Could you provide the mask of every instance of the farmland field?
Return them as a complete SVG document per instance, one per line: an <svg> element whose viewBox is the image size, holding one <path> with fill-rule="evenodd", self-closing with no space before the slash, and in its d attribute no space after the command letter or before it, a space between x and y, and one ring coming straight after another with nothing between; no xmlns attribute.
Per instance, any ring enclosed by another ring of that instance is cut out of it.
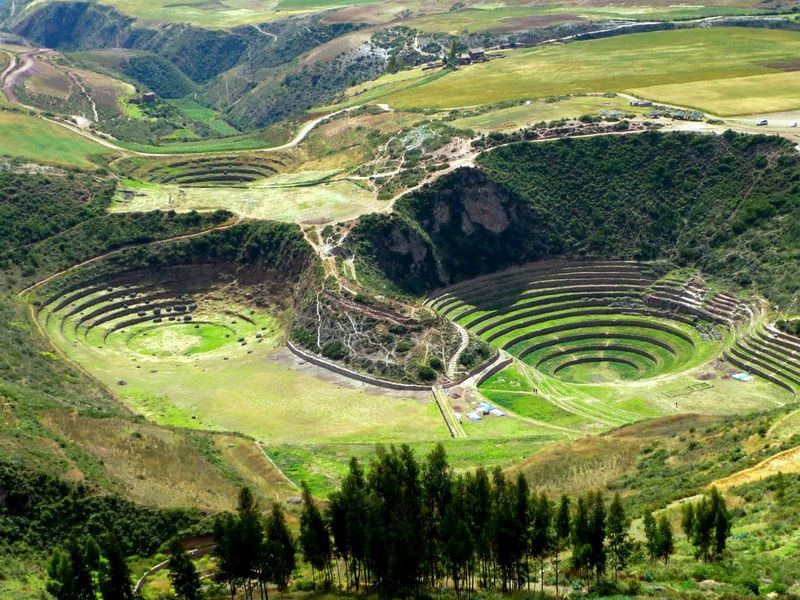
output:
<svg viewBox="0 0 800 600"><path fill-rule="evenodd" d="M172 100L171 103L191 118L195 120L206 124L213 130L221 135L227 136L236 135L238 131L220 118L217 112L200 104L194 100L188 99Z"/></svg>
<svg viewBox="0 0 800 600"><path fill-rule="evenodd" d="M579 117L583 115L600 115L603 111L621 113L644 114L646 109L631 107L628 100L618 97L594 96L579 96L556 100L551 102L535 101L525 104L483 112L477 115L460 118L450 122L454 127L484 131L511 131L540 122Z"/></svg>
<svg viewBox="0 0 800 600"><path fill-rule="evenodd" d="M473 0L461 4L461 10L452 11L452 4L429 0L378 2L374 0L272 0L268 2L253 0L225 0L213 4L199 0L168 4L147 2L143 0L102 0L123 12L144 21L171 22L186 22L209 28L233 27L241 24L259 23L287 17L293 14L345 9L341 15L334 13L331 18L339 21L348 20L355 22L385 22L404 9L409 8L423 15L410 20L410 25L425 31L459 31L507 30L548 25L562 21L593 19L663 20L700 18L721 15L756 14L767 10L756 7L750 2L725 1L717 5L670 5L666 3L642 6L588 4L568 1L549 5L519 6L480 2Z"/></svg>
<svg viewBox="0 0 800 600"><path fill-rule="evenodd" d="M1 111L0 116L0 155L16 156L31 160L35 160L58 165L94 168L91 157L102 157L110 155L113 151L66 129L38 118L20 113Z"/></svg>
<svg viewBox="0 0 800 600"><path fill-rule="evenodd" d="M618 5L600 6L581 5L564 3L552 5L510 6L486 4L456 11L437 14L430 14L413 18L408 22L408 26L427 32L447 32L455 35L464 31L476 32L483 31L512 31L527 28L556 26L565 23L572 23L593 20L620 19L638 21L680 20L706 18L714 16L756 14L767 11L745 7L727 6L696 6L682 5L660 6L622 6Z"/></svg>
<svg viewBox="0 0 800 600"><path fill-rule="evenodd" d="M646 33L506 52L506 57L489 63L470 66L438 78L421 74L417 80L394 81L382 88L380 84L365 94L372 101L378 99L398 108L451 108L574 93L641 91L658 86L669 86L670 99L681 105L684 101L680 90L685 91L692 104L713 113L722 110L741 114L763 112L763 80L754 76L770 76L769 83L778 86L778 95L769 100L767 110L785 110L800 107L797 94L797 75L787 67L800 50L800 33L791 31L733 28L713 28ZM733 105L713 90L706 94L721 79L736 90L738 99Z"/></svg>
<svg viewBox="0 0 800 600"><path fill-rule="evenodd" d="M245 217L307 223L330 222L352 218L380 208L385 204L376 200L375 195L348 181L334 181L299 185L293 182L307 174L281 175L265 179L249 186L235 187L196 187L161 184L141 184L133 182L125 189L132 190L136 194L129 198L118 198L112 210L118 212L137 212L153 210L174 210L180 212L226 209Z"/></svg>

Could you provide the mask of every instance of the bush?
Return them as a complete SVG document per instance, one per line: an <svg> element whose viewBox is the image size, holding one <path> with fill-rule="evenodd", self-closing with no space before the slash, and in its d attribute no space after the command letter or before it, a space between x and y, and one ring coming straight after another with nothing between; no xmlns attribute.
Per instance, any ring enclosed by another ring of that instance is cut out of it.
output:
<svg viewBox="0 0 800 600"><path fill-rule="evenodd" d="M420 365L417 370L417 374L419 379L426 382L434 381L437 377L436 371L427 365Z"/></svg>
<svg viewBox="0 0 800 600"><path fill-rule="evenodd" d="M346 349L341 341L336 340L327 343L323 346L322 351L323 356L332 360L342 360L347 354Z"/></svg>

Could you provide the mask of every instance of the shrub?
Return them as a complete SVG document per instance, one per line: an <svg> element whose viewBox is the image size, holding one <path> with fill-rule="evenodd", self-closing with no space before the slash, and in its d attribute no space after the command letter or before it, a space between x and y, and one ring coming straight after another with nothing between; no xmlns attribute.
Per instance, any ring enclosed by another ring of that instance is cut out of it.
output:
<svg viewBox="0 0 800 600"><path fill-rule="evenodd" d="M325 344L322 349L322 354L327 358L334 360L341 360L348 354L342 342L338 340L332 341Z"/></svg>
<svg viewBox="0 0 800 600"><path fill-rule="evenodd" d="M422 365L418 367L417 372L418 378L423 381L429 382L434 380L438 377L436 371L427 365Z"/></svg>

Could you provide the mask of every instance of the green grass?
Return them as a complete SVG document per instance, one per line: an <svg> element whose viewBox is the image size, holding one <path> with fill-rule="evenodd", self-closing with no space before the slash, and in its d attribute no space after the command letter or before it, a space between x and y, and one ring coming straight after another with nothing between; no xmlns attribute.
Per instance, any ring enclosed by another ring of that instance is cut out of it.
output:
<svg viewBox="0 0 800 600"><path fill-rule="evenodd" d="M122 189L134 190L137 194L131 198L118 196L111 210L115 212L138 212L156 210L174 210L178 212L207 211L223 208L245 217L293 222L327 223L353 219L365 213L377 211L383 204L375 199L374 194L349 181L323 181L330 175L317 172L301 173L285 175L276 175L246 186L232 187L217 186L209 187L190 186L182 187L170 184L154 184L126 181Z"/></svg>
<svg viewBox="0 0 800 600"><path fill-rule="evenodd" d="M377 0L280 0L277 5L277 10L293 11L323 10L345 6L365 4L372 4Z"/></svg>
<svg viewBox="0 0 800 600"><path fill-rule="evenodd" d="M800 33L780 30L733 28L710 28L645 33L505 52L506 58L484 64L474 65L432 80L422 74L416 86L405 81L376 87L364 96L374 100L381 90L380 100L398 108L443 108L481 105L502 101L579 93L644 90L656 86L683 86L692 104L710 112L722 110L739 114L763 112L763 82L753 76L772 75L768 83L779 99L766 106L770 110L786 110L800 107L797 79L793 72L783 72L800 51ZM737 88L738 101L718 105L719 99L710 87L723 78ZM680 97L680 89L668 90Z"/></svg>
<svg viewBox="0 0 800 600"><path fill-rule="evenodd" d="M118 394L131 408L158 424L221 431L237 431L271 443L338 441L342 442L427 440L444 439L448 433L432 399L424 394L416 398L401 393L379 394L372 390L342 384L316 369L297 369L298 360L279 348L283 334L274 317L259 311L253 314L236 302L214 301L213 310L201 305L195 315L198 323L175 325L169 323L134 326L110 334L104 344L104 325L96 326L85 337L81 328L74 334L74 316L62 321L60 313L47 317L49 308L39 315L53 340L69 357ZM247 315L256 325L222 312L227 310ZM194 329L202 320L215 325ZM239 336L245 338L247 345L238 343ZM150 341L143 342L145 332ZM183 335L175 334L176 327Z"/></svg>
<svg viewBox="0 0 800 600"><path fill-rule="evenodd" d="M325 496L334 489L340 479L346 472L349 458L353 456L367 464L374 454L375 443L355 444L286 444L269 447L268 453L282 471L295 481L306 481L315 495ZM443 443L450 463L457 471L469 470L481 465L488 469L510 466L532 455L548 445L564 438L551 434L519 435L521 436L479 439L467 438L430 441L408 441L418 457L423 457L433 449L436 443Z"/></svg>
<svg viewBox="0 0 800 600"><path fill-rule="evenodd" d="M213 130L221 135L228 136L236 135L240 132L220 118L218 112L201 104L190 98L185 98L178 100L171 100L170 103L192 119L207 125Z"/></svg>
<svg viewBox="0 0 800 600"><path fill-rule="evenodd" d="M563 23L575 22L587 19L597 21L611 19L639 20L643 21L696 19L717 16L725 16L766 13L767 11L745 7L727 6L688 6L684 5L662 6L637 5L633 6L616 5L602 6L583 6L564 4L544 4L532 6L509 6L487 4L451 12L422 15L411 20L408 26L427 32L447 32L455 35L465 31L474 32L514 28L520 29L553 26Z"/></svg>
<svg viewBox="0 0 800 600"><path fill-rule="evenodd" d="M92 159L101 159L112 154L111 150L55 124L47 122L39 118L20 113L0 111L0 155L5 155L52 164L73 167L90 168L97 167Z"/></svg>
<svg viewBox="0 0 800 600"><path fill-rule="evenodd" d="M689 84L672 84L630 89L631 93L661 102L706 110L720 116L732 116L745 114L778 112L798 107L798 97L800 97L800 81L794 72L781 72L776 74L757 75L749 77L715 79Z"/></svg>
<svg viewBox="0 0 800 600"><path fill-rule="evenodd" d="M605 97L600 95L571 97L550 102L535 100L528 104L521 104L511 107L491 110L475 115L457 119L449 123L453 126L462 129L471 129L483 132L501 131L508 132L537 123L579 117L583 115L599 115L603 111L642 114L646 113L644 109L630 106L629 100L619 97Z"/></svg>
<svg viewBox="0 0 800 600"><path fill-rule="evenodd" d="M150 0L103 0L103 3L113 6L122 12L142 20L152 20L166 22L188 23L209 28L224 28L251 23L260 23L278 18L282 15L273 9L271 4L266 4L257 0L225 0L211 5L205 0L189 0L178 3L151 2Z"/></svg>

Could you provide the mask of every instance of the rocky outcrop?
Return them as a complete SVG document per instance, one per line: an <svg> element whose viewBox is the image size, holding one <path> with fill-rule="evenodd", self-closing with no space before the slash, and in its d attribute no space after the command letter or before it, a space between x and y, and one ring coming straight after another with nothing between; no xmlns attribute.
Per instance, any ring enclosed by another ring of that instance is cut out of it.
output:
<svg viewBox="0 0 800 600"><path fill-rule="evenodd" d="M539 241L539 219L523 202L496 184L478 169L464 168L440 179L437 183L398 203L394 215L363 218L348 239L354 254L377 266L402 288L416 293L543 256L545 249Z"/></svg>

